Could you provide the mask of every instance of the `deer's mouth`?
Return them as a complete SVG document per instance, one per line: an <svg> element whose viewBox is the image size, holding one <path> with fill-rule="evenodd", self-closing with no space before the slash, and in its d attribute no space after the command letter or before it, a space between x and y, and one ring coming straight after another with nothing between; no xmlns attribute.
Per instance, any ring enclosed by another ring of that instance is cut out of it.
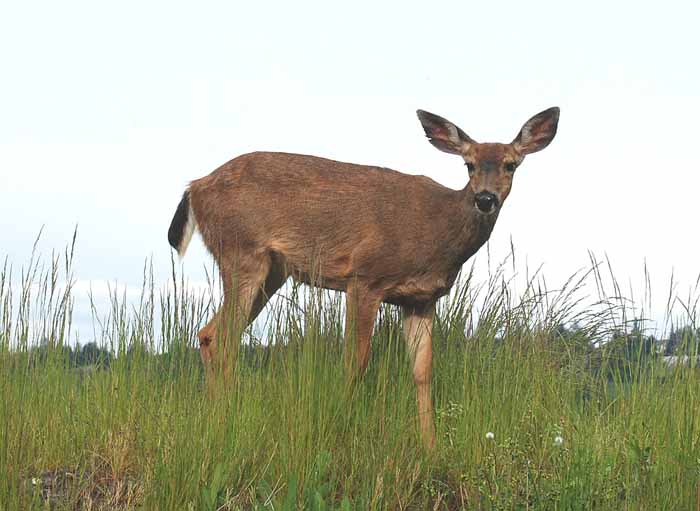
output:
<svg viewBox="0 0 700 511"><path fill-rule="evenodd" d="M477 210L481 213L485 215L489 215L494 213L498 208L498 199L494 193L488 192L481 192L475 195L475 206Z"/></svg>

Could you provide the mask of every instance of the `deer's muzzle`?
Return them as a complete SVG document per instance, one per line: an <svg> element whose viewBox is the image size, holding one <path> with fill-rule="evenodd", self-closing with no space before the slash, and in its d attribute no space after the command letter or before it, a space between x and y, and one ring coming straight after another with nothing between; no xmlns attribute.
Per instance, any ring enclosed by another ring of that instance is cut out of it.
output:
<svg viewBox="0 0 700 511"><path fill-rule="evenodd" d="M495 212L498 206L498 199L494 193L488 192L481 192L475 195L475 206L481 213L488 214Z"/></svg>

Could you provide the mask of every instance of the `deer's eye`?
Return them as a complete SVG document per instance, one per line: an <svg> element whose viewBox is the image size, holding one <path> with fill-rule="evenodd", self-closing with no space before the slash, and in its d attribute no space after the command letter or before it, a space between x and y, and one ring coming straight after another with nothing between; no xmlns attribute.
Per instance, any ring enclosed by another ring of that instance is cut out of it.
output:
<svg viewBox="0 0 700 511"><path fill-rule="evenodd" d="M505 164L505 167L506 171L510 172L514 172L516 168L516 164L513 162L509 162Z"/></svg>
<svg viewBox="0 0 700 511"><path fill-rule="evenodd" d="M474 164L470 162L466 162L465 165L467 166L469 175L475 171L475 166Z"/></svg>

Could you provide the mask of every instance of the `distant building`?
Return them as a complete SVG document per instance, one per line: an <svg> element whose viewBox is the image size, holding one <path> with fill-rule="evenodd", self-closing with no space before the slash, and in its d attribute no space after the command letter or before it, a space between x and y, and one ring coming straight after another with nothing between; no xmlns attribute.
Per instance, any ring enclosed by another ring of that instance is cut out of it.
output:
<svg viewBox="0 0 700 511"><path fill-rule="evenodd" d="M700 357L693 357L686 355L682 355L680 356L663 356L662 361L664 365L670 368L675 367L680 365L687 366L693 365L693 366L697 365L700 360Z"/></svg>

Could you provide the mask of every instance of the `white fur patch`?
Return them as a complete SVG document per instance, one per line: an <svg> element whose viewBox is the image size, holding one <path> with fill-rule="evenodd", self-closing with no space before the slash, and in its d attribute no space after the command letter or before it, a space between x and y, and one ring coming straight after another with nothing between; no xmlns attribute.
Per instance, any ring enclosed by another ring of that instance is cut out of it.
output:
<svg viewBox="0 0 700 511"><path fill-rule="evenodd" d="M188 212L188 219L183 231L182 239L180 243L177 248L178 254L181 259L185 254L194 232L197 228L196 221L191 205L190 204Z"/></svg>

